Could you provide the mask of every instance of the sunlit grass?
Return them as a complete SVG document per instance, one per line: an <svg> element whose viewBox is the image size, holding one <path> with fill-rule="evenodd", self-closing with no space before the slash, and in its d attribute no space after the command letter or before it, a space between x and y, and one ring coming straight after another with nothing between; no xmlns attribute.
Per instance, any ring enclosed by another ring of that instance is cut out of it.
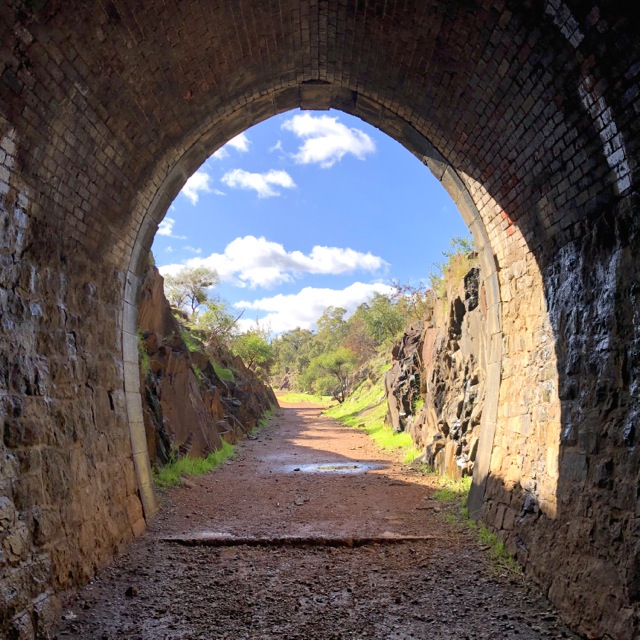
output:
<svg viewBox="0 0 640 640"><path fill-rule="evenodd" d="M438 490L434 493L434 498L444 502L451 502L457 499L463 507L466 503L471 485L472 480L470 476L466 476L459 480L455 480L445 477L440 477L438 481L442 488Z"/></svg>
<svg viewBox="0 0 640 640"><path fill-rule="evenodd" d="M411 436L405 432L395 432L384 422L387 412L386 398L381 379L376 384L366 380L344 402L325 411L325 415L333 418L347 425L361 429L383 450L392 451L405 451L404 462L409 463L421 454L415 447Z"/></svg>
<svg viewBox="0 0 640 640"><path fill-rule="evenodd" d="M468 509L464 506L467 501L472 481L468 476L456 481L442 477L438 480L442 488L435 492L433 497L442 502L453 504L457 508L455 513L448 513L443 515L443 519L448 523L454 525L460 525L474 532L478 543L484 547L493 570L498 573L506 573L515 577L522 577L522 568L495 533L491 532L486 526L475 521L469 515Z"/></svg>
<svg viewBox="0 0 640 640"><path fill-rule="evenodd" d="M223 440L221 449L212 453L205 458L193 458L186 456L165 465L158 470L154 471L153 475L156 486L161 489L167 489L178 484L181 477L201 475L210 471L219 466L234 454L234 446Z"/></svg>
<svg viewBox="0 0 640 640"><path fill-rule="evenodd" d="M211 363L215 372L219 379L228 382L233 382L235 378L234 374L232 370L223 366L212 359Z"/></svg>
<svg viewBox="0 0 640 640"><path fill-rule="evenodd" d="M260 419L257 424L251 432L253 434L269 426L271 420L274 416L275 412L275 407L272 407L263 413Z"/></svg>
<svg viewBox="0 0 640 640"><path fill-rule="evenodd" d="M286 393L277 393L277 399L285 403L306 403L328 407L332 404L333 400L332 396L325 396L294 392L288 392Z"/></svg>

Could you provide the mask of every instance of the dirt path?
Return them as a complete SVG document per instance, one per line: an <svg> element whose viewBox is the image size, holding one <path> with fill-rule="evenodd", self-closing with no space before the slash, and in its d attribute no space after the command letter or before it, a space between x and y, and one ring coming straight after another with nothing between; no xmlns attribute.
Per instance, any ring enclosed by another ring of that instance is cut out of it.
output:
<svg viewBox="0 0 640 640"><path fill-rule="evenodd" d="M163 509L150 528L117 562L65 604L64 620L57 637L88 640L135 639L145 640L186 639L305 639L491 639L576 638L561 625L550 605L533 590L494 574L468 534L443 519L446 508L431 498L435 481L407 469L383 453L361 432L342 426L306 406L284 408L268 428L240 445L235 460L210 474L193 480L169 492ZM217 546L229 535L242 537L247 542L268 546ZM421 536L401 543L394 539L399 536ZM364 546L321 546L351 543Z"/></svg>

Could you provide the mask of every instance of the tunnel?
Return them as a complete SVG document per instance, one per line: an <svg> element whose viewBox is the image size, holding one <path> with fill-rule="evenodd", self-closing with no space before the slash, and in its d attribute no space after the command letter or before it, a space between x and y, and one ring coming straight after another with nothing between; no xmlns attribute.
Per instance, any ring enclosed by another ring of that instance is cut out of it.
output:
<svg viewBox="0 0 640 640"><path fill-rule="evenodd" d="M0 580L5 606L0 622L7 630L18 618L41 629L53 624L57 593L85 582L140 533L157 510L142 422L136 334L136 306L144 265L155 233L174 197L202 162L234 136L269 117L295 108L347 112L382 130L419 158L448 191L476 240L487 295L490 344L487 372L487 396L469 506L474 516L500 533L508 547L572 626L591 636L630 640L640 633L640 466L638 447L640 348L640 258L637 174L640 119L640 40L631 10L623 4L552 0L313 0L217 1L103 0L93 3L53 0L14 0L0 5L0 414L4 434L0 446Z"/></svg>

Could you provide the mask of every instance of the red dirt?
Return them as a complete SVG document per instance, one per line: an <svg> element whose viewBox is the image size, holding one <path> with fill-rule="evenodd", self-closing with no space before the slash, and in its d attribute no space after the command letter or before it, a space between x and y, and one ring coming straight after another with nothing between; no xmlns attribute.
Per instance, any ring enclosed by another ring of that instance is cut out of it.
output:
<svg viewBox="0 0 640 640"><path fill-rule="evenodd" d="M384 639L430 638L481 639L576 637L563 627L548 602L522 580L496 575L470 533L442 518L451 508L431 498L436 481L404 466L394 457L380 451L365 434L320 415L320 408L286 405L269 427L239 445L234 459L208 475L189 480L167 493L162 511L130 549L92 583L67 599L58 637L80 639L282 639L326 640L331 638ZM162 540L169 538L189 538L224 534L260 540L276 546L186 547ZM355 548L316 546L328 540L398 536L427 536L426 540L371 544ZM304 536L302 547L280 543L289 536ZM373 465L370 470L348 468L349 473L338 473L338 466ZM304 465L327 464L325 472L310 472Z"/></svg>

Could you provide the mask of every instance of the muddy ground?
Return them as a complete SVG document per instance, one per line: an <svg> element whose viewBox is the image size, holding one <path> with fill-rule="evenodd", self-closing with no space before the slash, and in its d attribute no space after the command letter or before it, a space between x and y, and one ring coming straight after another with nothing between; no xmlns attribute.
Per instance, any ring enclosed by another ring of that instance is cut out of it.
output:
<svg viewBox="0 0 640 640"><path fill-rule="evenodd" d="M397 457L381 452L365 434L320 415L319 408L288 406L272 419L271 425L238 446L236 458L210 474L187 481L164 496L164 507L147 531L118 560L81 591L66 598L58 638L83 640L256 639L324 640L337 639L498 639L579 638L563 627L551 605L527 581L497 572L472 533L446 516L451 508L432 498L437 480L402 465ZM239 536L248 544L235 546Z"/></svg>

